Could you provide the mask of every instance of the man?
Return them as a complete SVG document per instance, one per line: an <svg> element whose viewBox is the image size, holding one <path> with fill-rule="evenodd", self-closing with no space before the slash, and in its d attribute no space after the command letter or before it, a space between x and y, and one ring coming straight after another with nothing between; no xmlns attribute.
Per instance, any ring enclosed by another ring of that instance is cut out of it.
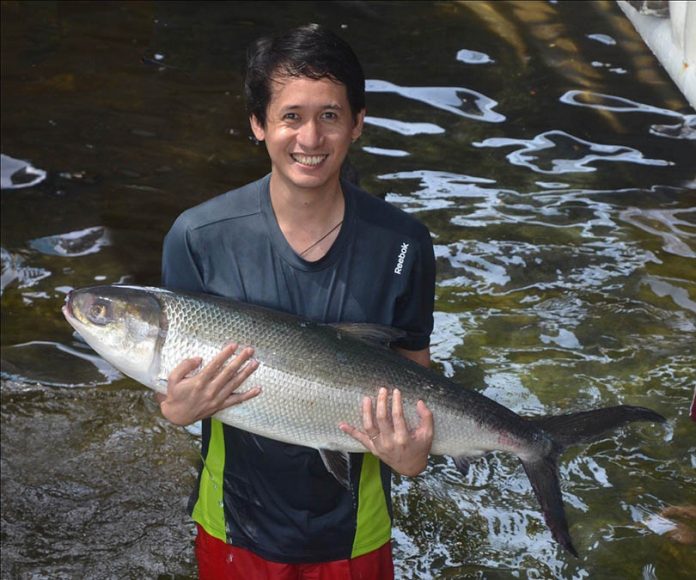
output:
<svg viewBox="0 0 696 580"><path fill-rule="evenodd" d="M163 284L170 288L221 295L293 313L320 322L371 322L404 329L408 336L394 345L401 354L428 366L434 292L434 255L428 230L414 218L340 179L340 171L350 146L361 134L365 113L364 74L355 54L343 40L316 24L257 41L248 51L245 90L252 131L257 139L265 142L271 162L271 173L257 182L224 194L181 214L166 237L163 258ZM283 443L238 430L208 417L221 409L265 394L253 385L253 373L259 363L253 359L253 344L236 353L238 345L232 343L196 374L201 359L184 360L170 375L167 396L159 398L164 417L182 426L203 418L202 449L203 464L190 507L198 528L196 551L201 578L359 578L381 580L392 577L390 469L407 476L424 471L433 436L433 417L423 402L418 402L419 425L406 426L398 388L390 396L386 389L362 402L362 427L343 424L336 426L365 445L365 454L351 454L351 492L342 487L327 470L316 450Z"/></svg>

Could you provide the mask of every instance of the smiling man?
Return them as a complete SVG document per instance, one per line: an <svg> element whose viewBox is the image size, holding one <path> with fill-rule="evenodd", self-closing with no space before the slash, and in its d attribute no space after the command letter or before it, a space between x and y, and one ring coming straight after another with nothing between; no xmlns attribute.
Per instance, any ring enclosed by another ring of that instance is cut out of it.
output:
<svg viewBox="0 0 696 580"><path fill-rule="evenodd" d="M258 140L265 142L271 162L271 173L255 182L212 199L181 214L164 240L163 284L169 288L220 295L293 313L319 322L366 322L397 327L406 335L393 345L401 354L427 366L429 362L429 338L432 331L435 269L432 244L428 230L412 217L339 178L350 145L361 136L365 113L365 83L362 68L351 48L331 31L309 24L273 38L259 39L248 51L245 90L252 131ZM336 425L365 446L365 454L351 454L349 491L328 472L317 450L267 439L209 419L218 410L264 394L253 386L253 344L239 351L232 343L198 373L199 359L184 360L169 376L167 395L159 398L163 415L176 424L186 425L202 419L202 468L189 506L197 526L196 553L201 578L383 580L394 577L391 550L391 470L410 477L424 471L433 437L434 421L424 402L417 403L418 425L406 425L398 389L390 397L386 389L361 402L362 425Z"/></svg>

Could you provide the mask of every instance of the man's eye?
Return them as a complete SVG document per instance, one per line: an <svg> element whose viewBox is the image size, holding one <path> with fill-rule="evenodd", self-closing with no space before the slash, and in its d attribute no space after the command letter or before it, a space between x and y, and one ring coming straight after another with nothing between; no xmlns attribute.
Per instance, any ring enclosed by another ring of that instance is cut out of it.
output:
<svg viewBox="0 0 696 580"><path fill-rule="evenodd" d="M336 120L338 117L338 115L334 112L329 111L324 113L324 118L328 120Z"/></svg>
<svg viewBox="0 0 696 580"><path fill-rule="evenodd" d="M294 121L299 119L299 116L295 113L286 113L283 117L284 120Z"/></svg>

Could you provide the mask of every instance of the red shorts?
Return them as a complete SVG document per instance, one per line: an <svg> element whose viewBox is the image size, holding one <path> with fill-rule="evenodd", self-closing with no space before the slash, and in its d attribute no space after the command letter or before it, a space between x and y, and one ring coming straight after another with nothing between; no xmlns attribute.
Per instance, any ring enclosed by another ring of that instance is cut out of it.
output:
<svg viewBox="0 0 696 580"><path fill-rule="evenodd" d="M195 552L198 563L199 580L225 580L229 579L252 580L393 580L394 573L391 549L391 541L374 551L356 558L309 564L287 564L268 561L248 550L230 545L208 534L201 526L197 524L198 533L195 543Z"/></svg>

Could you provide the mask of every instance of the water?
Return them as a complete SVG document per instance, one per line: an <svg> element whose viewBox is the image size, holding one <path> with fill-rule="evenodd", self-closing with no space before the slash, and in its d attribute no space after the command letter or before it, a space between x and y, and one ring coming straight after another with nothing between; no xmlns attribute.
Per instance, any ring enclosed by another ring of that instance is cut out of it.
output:
<svg viewBox="0 0 696 580"><path fill-rule="evenodd" d="M73 337L59 310L68 289L95 283L158 283L161 239L180 210L266 173L266 152L251 141L240 93L242 49L254 38L271 30L316 20L334 27L357 49L369 79L367 128L350 156L364 187L421 218L433 232L438 265L437 312L432 354L442 372L525 414L536 415L624 403L650 406L670 418L666 428L641 423L563 456L561 472L571 531L581 557L572 559L553 543L520 466L510 457L495 454L476 463L464 479L449 460L435 460L421 478L395 480L395 557L399 578L687 578L693 561L694 516L669 506L696 506L696 437L687 412L696 379L696 117L613 3L362 3L138 3L2 3L2 578L194 578L193 529L184 510L198 462L197 437L162 420L150 394L103 363Z"/></svg>

